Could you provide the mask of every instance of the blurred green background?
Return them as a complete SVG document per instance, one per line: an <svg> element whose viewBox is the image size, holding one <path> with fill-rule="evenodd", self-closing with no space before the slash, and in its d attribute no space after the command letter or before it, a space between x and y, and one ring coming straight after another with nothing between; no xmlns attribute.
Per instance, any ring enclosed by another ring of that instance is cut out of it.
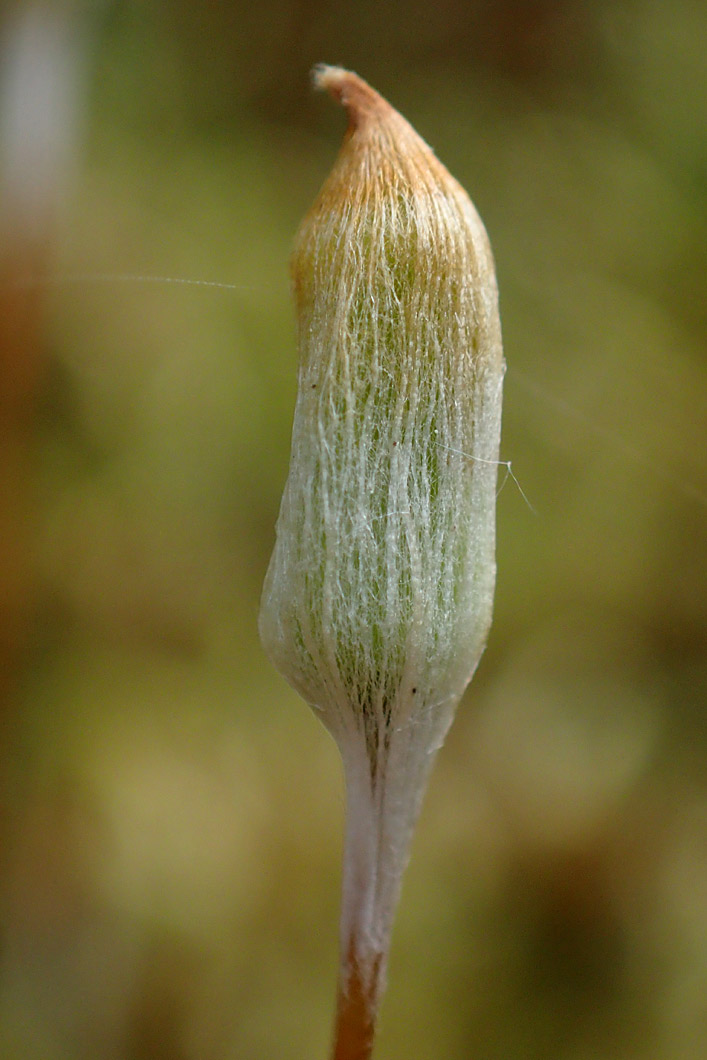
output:
<svg viewBox="0 0 707 1060"><path fill-rule="evenodd" d="M344 128L343 114L309 90L308 69L318 60L354 68L400 108L469 191L488 227L497 259L508 368L502 449L532 507L509 479L499 496L497 612L488 648L433 774L399 908L377 1057L398 1060L699 1060L707 1042L706 420L707 8L697 0L529 0L201 2L123 2L6 4L0 17L7 71L22 52L18 24L48 20L69 102L50 128L59 161L28 211L16 205L39 170L30 152L24 180L3 182L2 315L0 322L0 628L2 680L0 1055L8 1060L300 1060L327 1056L335 982L343 797L338 753L321 726L265 661L257 640L256 613L288 460L297 363L287 263L293 233L331 166ZM32 121L6 122L2 164L7 174L34 133ZM125 275L218 281L236 289L129 280ZM25 103L47 70L23 58Z"/></svg>

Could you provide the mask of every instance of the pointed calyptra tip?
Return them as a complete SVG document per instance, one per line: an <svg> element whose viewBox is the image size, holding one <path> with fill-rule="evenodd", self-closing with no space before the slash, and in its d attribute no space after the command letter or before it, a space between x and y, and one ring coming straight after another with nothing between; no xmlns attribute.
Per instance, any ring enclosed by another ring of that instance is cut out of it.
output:
<svg viewBox="0 0 707 1060"><path fill-rule="evenodd" d="M385 101L383 97L355 73L340 67L320 64L312 70L312 80L315 88L329 93L347 111L350 127L357 127L365 116L387 111L392 112L393 108Z"/></svg>
<svg viewBox="0 0 707 1060"><path fill-rule="evenodd" d="M331 92L337 99L347 83L366 84L358 75L341 67L320 63L313 68L311 74L313 85L317 89ZM367 85L367 87L371 93L373 90Z"/></svg>

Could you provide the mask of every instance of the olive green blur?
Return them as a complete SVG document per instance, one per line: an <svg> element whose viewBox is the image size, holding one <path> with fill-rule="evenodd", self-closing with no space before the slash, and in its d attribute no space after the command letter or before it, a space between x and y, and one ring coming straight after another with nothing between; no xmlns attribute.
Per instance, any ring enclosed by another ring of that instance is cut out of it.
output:
<svg viewBox="0 0 707 1060"><path fill-rule="evenodd" d="M702 1060L707 1038L707 365L707 153L707 7L692 0L486 0L220 3L123 1L66 6L82 41L77 150L64 203L46 229L31 316L38 329L24 345L0 325L0 535L0 795L0 1057L15 1060L326 1060L333 1013L343 815L340 756L324 729L265 659L256 634L259 599L287 468L296 385L296 335L287 262L295 232L335 160L346 119L309 86L309 69L318 60L355 69L404 114L474 199L495 251L507 361L504 418L498 511L498 583L490 642L432 774L397 917L376 1060ZM0 246L4 306L25 276L23 252ZM19 353L31 347L37 368L22 387ZM232 283L233 289L154 281L159 277Z"/></svg>

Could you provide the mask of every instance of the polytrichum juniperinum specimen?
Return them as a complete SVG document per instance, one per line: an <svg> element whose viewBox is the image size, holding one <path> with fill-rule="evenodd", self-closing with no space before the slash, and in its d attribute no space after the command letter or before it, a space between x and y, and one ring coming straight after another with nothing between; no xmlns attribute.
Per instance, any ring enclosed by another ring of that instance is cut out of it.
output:
<svg viewBox="0 0 707 1060"><path fill-rule="evenodd" d="M299 372L290 467L278 521L276 542L264 588L260 621L262 641L273 663L311 705L338 743L344 763L347 797L340 957L334 1060L366 1060L372 1052L377 1011L384 984L392 921L414 826L431 764L484 648L491 619L495 574L495 501L504 367L494 266L486 232L468 196L403 117L356 74L324 65L315 71L315 83L344 105L349 121L340 155L297 236L292 265L299 334Z"/></svg>

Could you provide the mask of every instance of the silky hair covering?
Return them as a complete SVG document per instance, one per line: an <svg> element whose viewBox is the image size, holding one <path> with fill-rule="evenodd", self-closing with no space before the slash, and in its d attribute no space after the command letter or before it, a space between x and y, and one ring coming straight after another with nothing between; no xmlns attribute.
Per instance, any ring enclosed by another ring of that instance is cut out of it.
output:
<svg viewBox="0 0 707 1060"><path fill-rule="evenodd" d="M485 229L469 197L407 121L358 76L342 69L323 66L314 71L315 85L330 92L347 110L348 126L338 159L297 235L291 266L298 322L299 372L290 464L259 616L262 641L271 661L313 708L337 741L344 761L347 789L347 833L341 937L343 974L382 981L392 918L429 767L482 653L490 626L495 578L495 508L504 367L494 263Z"/></svg>

